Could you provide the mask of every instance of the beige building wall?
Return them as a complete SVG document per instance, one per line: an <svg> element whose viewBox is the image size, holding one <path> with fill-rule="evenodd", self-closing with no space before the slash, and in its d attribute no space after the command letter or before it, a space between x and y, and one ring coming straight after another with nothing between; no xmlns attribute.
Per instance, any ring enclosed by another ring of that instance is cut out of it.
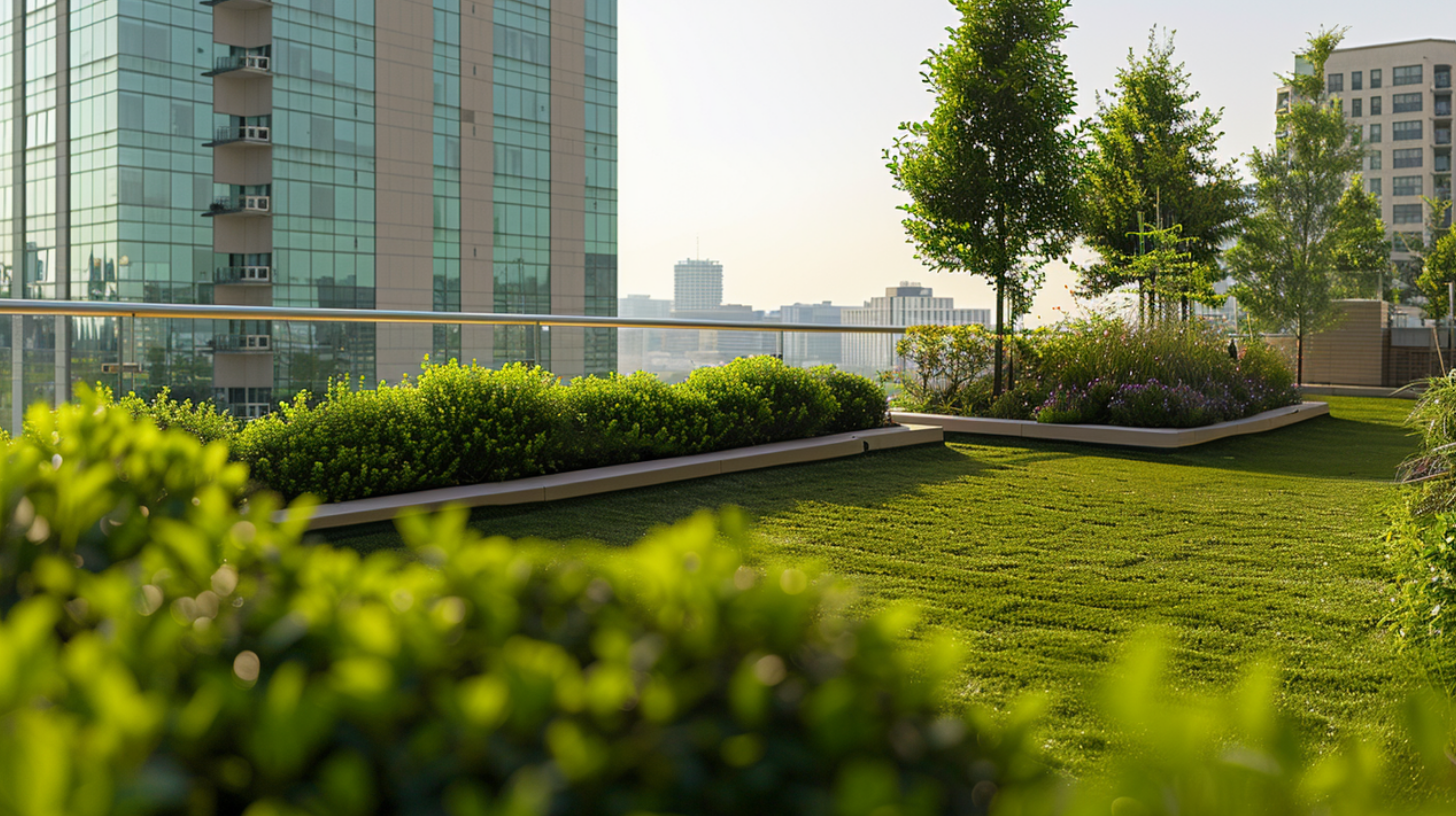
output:
<svg viewBox="0 0 1456 816"><path fill-rule="evenodd" d="M376 257L376 309L431 311L433 304L433 8L429 0L379 0L376 4ZM422 359L433 348L433 329L428 325L380 323L377 330L377 377L394 382L407 373L418 373Z"/></svg>
<svg viewBox="0 0 1456 816"><path fill-rule="evenodd" d="M585 313L585 98L584 83L585 61L585 0L555 0L552 4L552 78L551 143L552 149L551 282L552 314L579 315ZM568 378L580 376L585 372L585 335L583 330L557 328L550 331L551 364L554 374Z"/></svg>
<svg viewBox="0 0 1456 816"><path fill-rule="evenodd" d="M1385 339L1389 316L1389 304L1374 300L1345 300L1337 302L1342 312L1341 321L1329 330L1306 337L1303 359L1303 383L1313 385L1331 384L1378 387L1385 385ZM1296 345L1294 337L1276 337L1269 340L1294 360Z"/></svg>

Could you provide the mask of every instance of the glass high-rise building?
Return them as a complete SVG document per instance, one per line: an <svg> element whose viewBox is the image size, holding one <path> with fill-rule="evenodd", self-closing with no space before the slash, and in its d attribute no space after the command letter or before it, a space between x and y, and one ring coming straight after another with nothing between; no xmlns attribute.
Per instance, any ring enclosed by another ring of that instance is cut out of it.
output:
<svg viewBox="0 0 1456 816"><path fill-rule="evenodd" d="M0 297L489 312L613 315L616 307L616 0L317 0L279 5L260 0L14 0L0 27ZM145 393L168 385L177 396L219 399L242 415L256 413L304 388L319 392L331 376L392 380L418 368L424 355L496 364L532 360L566 377L615 369L615 331L399 325L0 317L0 373L12 386L0 391L0 418L10 425L29 402L65 398L75 381L100 381Z"/></svg>

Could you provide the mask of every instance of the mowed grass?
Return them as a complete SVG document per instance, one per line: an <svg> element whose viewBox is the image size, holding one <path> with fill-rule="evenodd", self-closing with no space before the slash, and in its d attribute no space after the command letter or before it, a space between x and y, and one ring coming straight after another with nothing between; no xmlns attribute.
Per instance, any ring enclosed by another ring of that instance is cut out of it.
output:
<svg viewBox="0 0 1456 816"><path fill-rule="evenodd" d="M1225 440L1178 452L1156 452L956 435L945 444L729 476L531 507L485 509L473 513L472 525L487 535L592 541L595 549L628 545L651 528L705 509L737 504L755 517L759 540L749 558L761 564L813 561L859 587L865 607L908 600L922 608L928 631L948 631L968 647L963 691L967 698L1000 709L1031 691L1050 698L1045 745L1053 758L1075 772L1095 764L1110 738L1097 713L1096 694L1131 635L1149 627L1163 628L1174 648L1169 688L1173 694L1224 691L1256 660L1273 659L1283 670L1282 706L1312 738L1333 745L1349 734L1392 740L1399 700L1422 680L1412 661L1399 655L1379 624L1386 609L1382 509L1394 496L1393 471L1416 445L1402 425L1410 401L1329 397L1334 415L1262 435ZM338 531L328 538L367 549L398 544L387 526Z"/></svg>

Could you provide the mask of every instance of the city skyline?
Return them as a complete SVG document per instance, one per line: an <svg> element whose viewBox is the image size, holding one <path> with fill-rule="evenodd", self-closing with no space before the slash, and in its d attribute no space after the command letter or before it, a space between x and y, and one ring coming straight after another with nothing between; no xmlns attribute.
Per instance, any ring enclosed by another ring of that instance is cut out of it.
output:
<svg viewBox="0 0 1456 816"><path fill-rule="evenodd" d="M886 16L875 7L811 0L787 6L752 0L726 7L641 0L621 9L621 218L619 292L671 297L673 263L689 256L712 257L736 271L724 282L726 303L859 302L859 293L914 278L974 308L992 304L989 289L972 277L932 272L914 259L895 208L902 201L880 159L901 121L925 118L933 100L918 77L924 55L946 41L945 29L959 20L946 0L911 0ZM1260 5L1245 0L1216 7L1132 0L1072 4L1065 48L1077 83L1078 119L1093 115L1096 94L1109 89L1130 48L1141 55L1153 24L1176 31L1177 58L1185 63L1201 106L1225 109L1220 158L1236 159L1272 143L1278 74L1293 71L1295 51L1320 27L1349 26L1345 47L1427 38L1456 39L1456 26L1430 26L1437 3L1415 3L1415 15L1371 16L1367 6L1348 0ZM1052 266L1030 322L1054 322L1072 304L1069 290L1076 278L1062 265ZM683 32L711 32L715 47L705 49L703 37Z"/></svg>

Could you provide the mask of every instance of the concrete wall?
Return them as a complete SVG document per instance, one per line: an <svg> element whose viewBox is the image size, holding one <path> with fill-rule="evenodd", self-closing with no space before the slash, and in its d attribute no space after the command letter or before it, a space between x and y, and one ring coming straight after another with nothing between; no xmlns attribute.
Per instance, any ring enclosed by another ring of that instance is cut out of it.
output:
<svg viewBox="0 0 1456 816"><path fill-rule="evenodd" d="M1339 323L1328 331L1308 336L1305 341L1303 382L1309 384L1333 384L1378 387L1386 385L1385 366L1389 304L1373 300L1347 300L1338 302L1343 315ZM1296 343L1293 337L1270 338L1271 342L1289 353L1292 361Z"/></svg>
<svg viewBox="0 0 1456 816"><path fill-rule="evenodd" d="M585 0L556 0L552 4L552 84L551 137L552 152L551 279L552 314L584 315L585 263L584 243L585 223L585 103L584 82L585 60ZM584 375L585 369L585 335L583 330L557 327L550 332L551 363L554 374L568 378Z"/></svg>

